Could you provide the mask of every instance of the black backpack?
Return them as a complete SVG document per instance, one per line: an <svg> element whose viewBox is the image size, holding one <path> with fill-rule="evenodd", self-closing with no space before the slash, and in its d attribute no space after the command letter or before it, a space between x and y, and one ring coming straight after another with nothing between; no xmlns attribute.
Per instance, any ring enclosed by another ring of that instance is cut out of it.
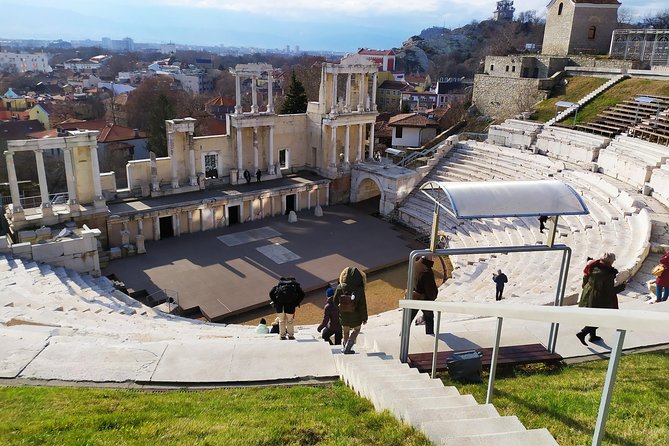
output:
<svg viewBox="0 0 669 446"><path fill-rule="evenodd" d="M299 305L302 301L304 297L304 293L299 283L294 280L294 278L291 277L287 278L281 278L276 287L276 302L285 305Z"/></svg>

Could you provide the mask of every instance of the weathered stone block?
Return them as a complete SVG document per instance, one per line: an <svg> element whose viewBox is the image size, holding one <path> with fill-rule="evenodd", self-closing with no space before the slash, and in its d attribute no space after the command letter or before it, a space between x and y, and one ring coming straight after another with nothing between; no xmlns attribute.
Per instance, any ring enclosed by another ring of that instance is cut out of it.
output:
<svg viewBox="0 0 669 446"><path fill-rule="evenodd" d="M110 258L111 260L118 259L122 257L122 251L120 247L112 247L110 250Z"/></svg>
<svg viewBox="0 0 669 446"><path fill-rule="evenodd" d="M60 242L55 242L53 243L48 243L36 244L32 246L33 256L33 260L44 260L62 256L64 255L64 244Z"/></svg>
<svg viewBox="0 0 669 446"><path fill-rule="evenodd" d="M314 215L317 217L322 217L323 215L323 210L321 206L319 205L317 205L314 210Z"/></svg>
<svg viewBox="0 0 669 446"><path fill-rule="evenodd" d="M136 238L136 248L137 254L142 254L146 253L146 251L144 241L144 236L142 235L137 235Z"/></svg>
<svg viewBox="0 0 669 446"><path fill-rule="evenodd" d="M21 243L28 242L32 242L36 240L36 235L35 231L29 230L25 230L27 231L19 231L18 236L19 240Z"/></svg>
<svg viewBox="0 0 669 446"><path fill-rule="evenodd" d="M32 259L32 245L26 241L22 243L16 243L11 246L12 253L14 256L26 259Z"/></svg>
<svg viewBox="0 0 669 446"><path fill-rule="evenodd" d="M297 216L295 212L296 211L290 211L288 218L288 222L291 223L296 223L298 220Z"/></svg>
<svg viewBox="0 0 669 446"><path fill-rule="evenodd" d="M85 249L85 243L83 239L78 238L76 239L64 240L60 242L63 248L63 254L68 255L81 254L89 249Z"/></svg>

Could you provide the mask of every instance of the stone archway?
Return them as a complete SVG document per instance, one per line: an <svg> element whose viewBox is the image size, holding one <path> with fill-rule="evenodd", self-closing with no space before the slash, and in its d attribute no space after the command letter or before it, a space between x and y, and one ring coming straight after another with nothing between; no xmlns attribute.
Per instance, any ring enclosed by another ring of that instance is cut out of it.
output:
<svg viewBox="0 0 669 446"><path fill-rule="evenodd" d="M376 179L370 176L363 176L355 179L351 185L351 203L359 203L366 202L365 208L374 208L376 212L382 213L381 204L384 200L383 199L384 194L381 186Z"/></svg>

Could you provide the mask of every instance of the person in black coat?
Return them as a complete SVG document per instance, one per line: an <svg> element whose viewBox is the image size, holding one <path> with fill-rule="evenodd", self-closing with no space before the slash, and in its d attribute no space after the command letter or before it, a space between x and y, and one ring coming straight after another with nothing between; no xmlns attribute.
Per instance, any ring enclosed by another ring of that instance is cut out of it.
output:
<svg viewBox="0 0 669 446"><path fill-rule="evenodd" d="M505 285L508 281L507 276L499 268L497 273L493 274L493 280L496 284L496 301L500 301L503 297L503 293Z"/></svg>
<svg viewBox="0 0 669 446"><path fill-rule="evenodd" d="M249 185L251 181L251 176L250 172L246 169L245 171L244 169L243 176L246 181Z"/></svg>
<svg viewBox="0 0 669 446"><path fill-rule="evenodd" d="M326 291L327 301L326 305L324 307L324 316L321 324L317 327L317 331L321 332L322 338L331 345L341 345L342 341L342 327L340 321L340 315L338 307L333 303L334 292L334 288L328 287ZM334 344L331 339L333 335L335 340Z"/></svg>
<svg viewBox="0 0 669 446"><path fill-rule="evenodd" d="M419 256L416 260L414 267L414 280L413 299L433 301L437 299L438 290L435 279L433 269L434 262L431 255L426 256ZM434 315L432 311L422 310L423 316L425 323L425 333L428 335L434 335ZM411 309L411 320L413 321L418 311L415 309Z"/></svg>
<svg viewBox="0 0 669 446"><path fill-rule="evenodd" d="M257 170L255 174L257 181L258 182L262 181L261 180L262 173L260 169L257 169Z"/></svg>
<svg viewBox="0 0 669 446"><path fill-rule="evenodd" d="M290 339L294 339L294 328L293 324L296 306L297 308L304 298L305 294L300 285L293 277L281 277L278 284L271 289L268 295L275 306L279 321L279 332L281 340Z"/></svg>

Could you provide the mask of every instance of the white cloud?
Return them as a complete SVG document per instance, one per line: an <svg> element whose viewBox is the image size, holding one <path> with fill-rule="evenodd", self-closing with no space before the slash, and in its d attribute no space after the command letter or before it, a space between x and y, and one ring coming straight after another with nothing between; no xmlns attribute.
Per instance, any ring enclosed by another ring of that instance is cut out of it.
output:
<svg viewBox="0 0 669 446"><path fill-rule="evenodd" d="M175 6L225 10L236 12L243 12L256 14L279 15L292 18L297 17L314 18L314 14L335 14L359 16L371 16L404 14L408 15L416 14L415 8L408 6L407 2L402 0L274 0L167 0L168 3ZM438 10L440 1L436 0L423 0L420 4L420 15L426 15Z"/></svg>

